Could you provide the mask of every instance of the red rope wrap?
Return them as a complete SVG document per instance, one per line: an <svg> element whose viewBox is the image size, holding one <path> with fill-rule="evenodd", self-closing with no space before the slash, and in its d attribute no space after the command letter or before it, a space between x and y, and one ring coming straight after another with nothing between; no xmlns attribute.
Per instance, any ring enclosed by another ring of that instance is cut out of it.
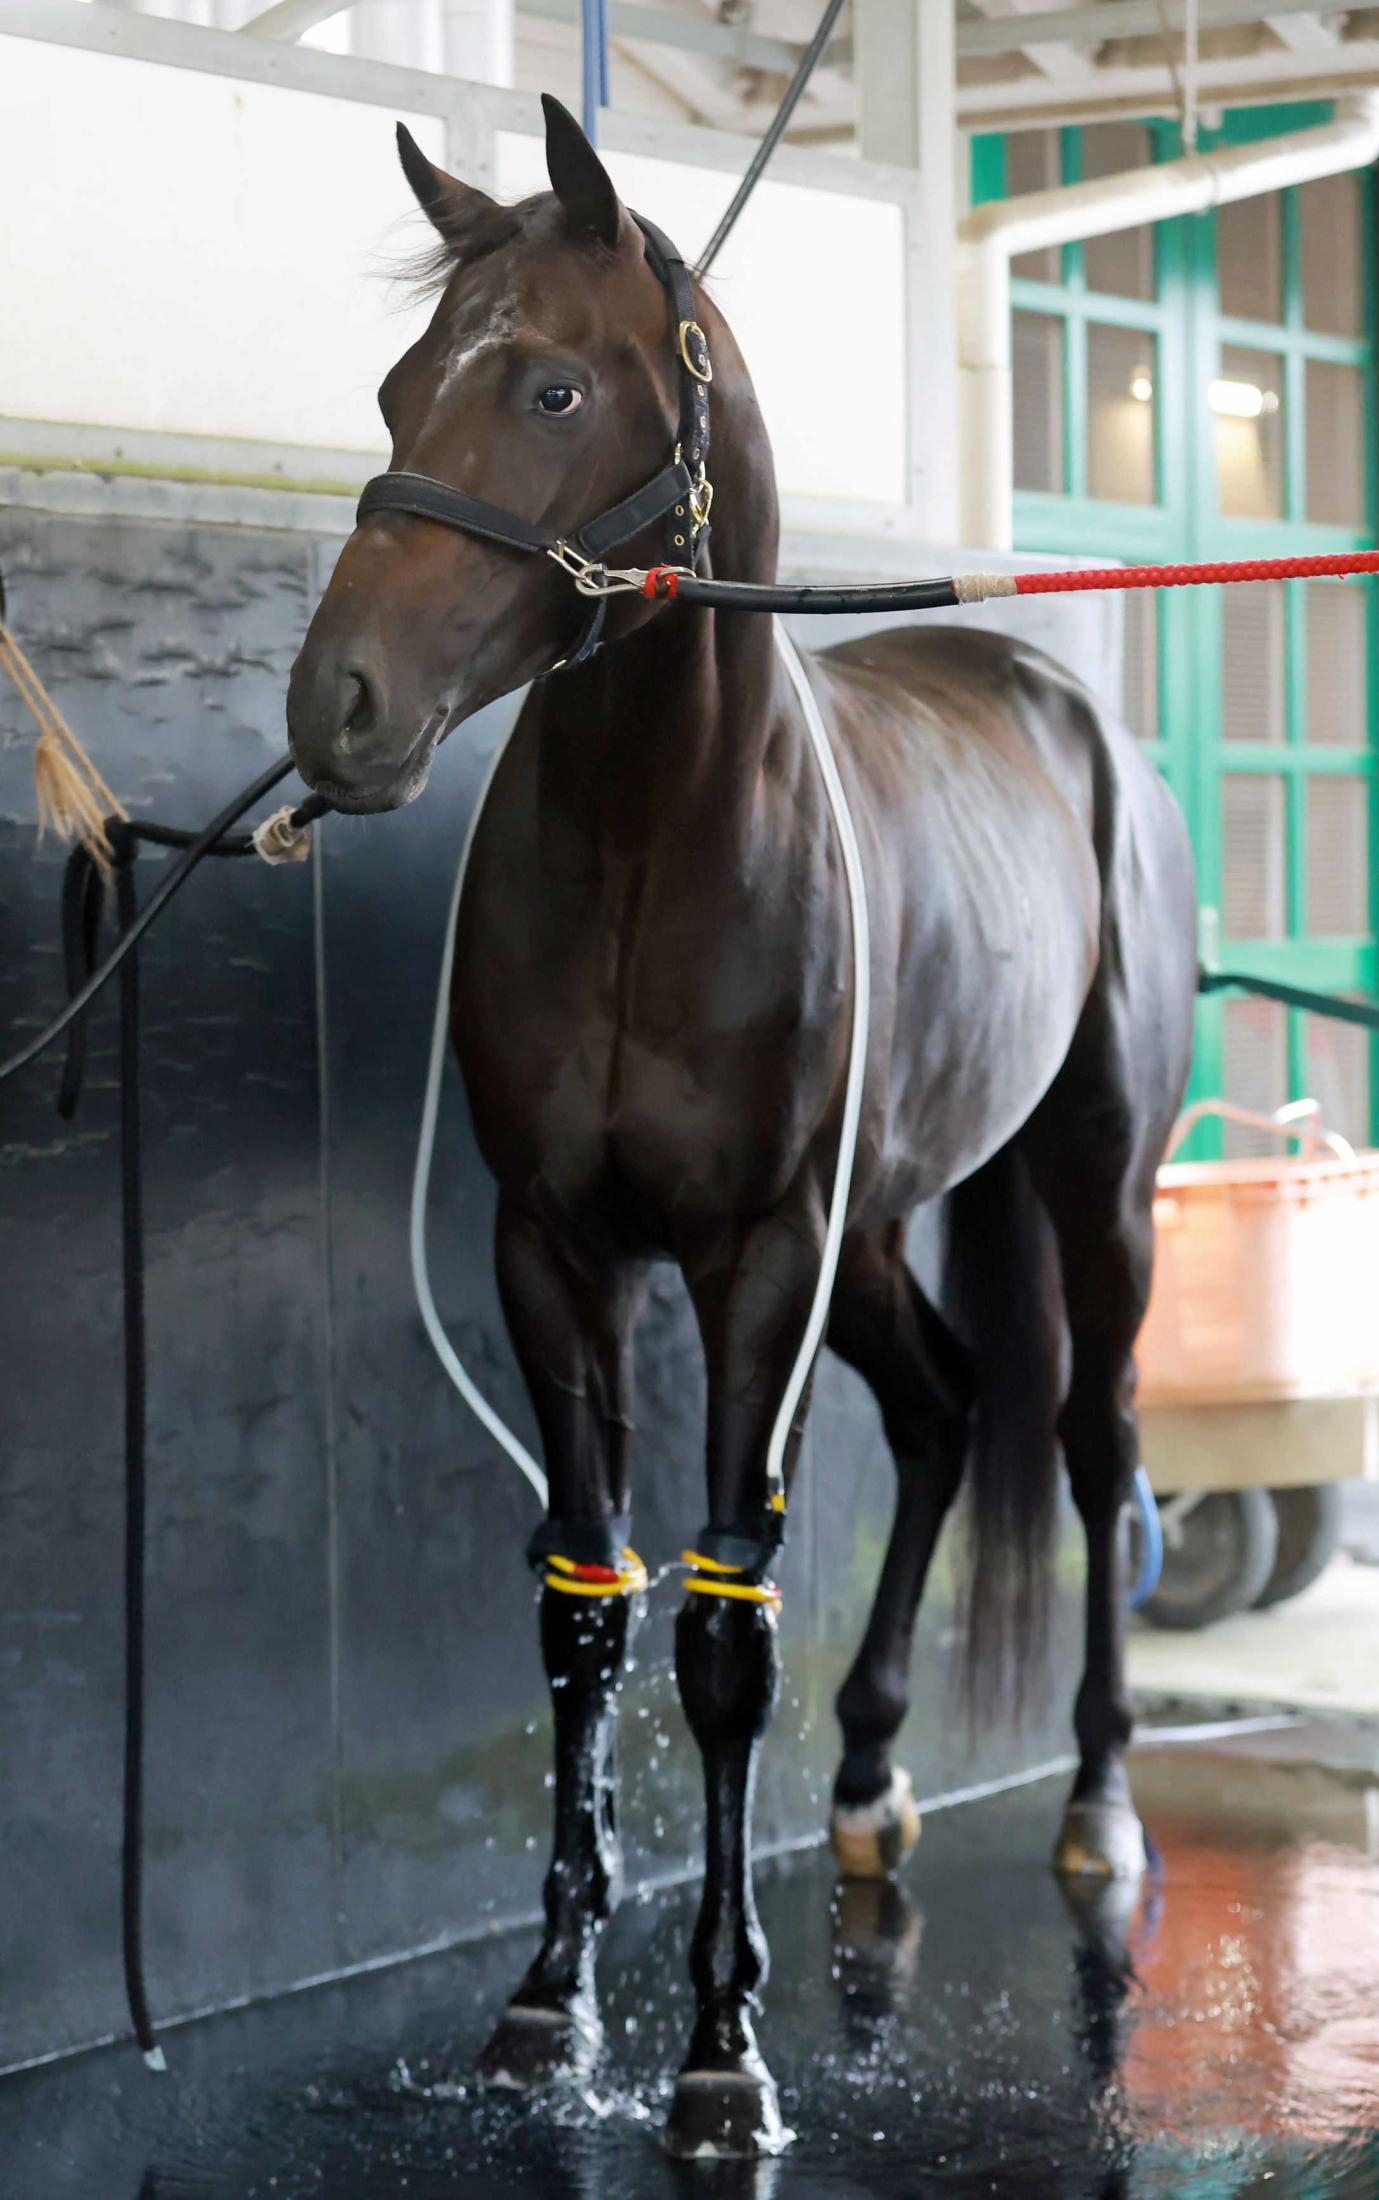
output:
<svg viewBox="0 0 1379 2200"><path fill-rule="evenodd" d="M641 585L641 591L648 599L665 598L673 600L677 595L680 575L676 568L664 565L657 565L648 570Z"/></svg>
<svg viewBox="0 0 1379 2200"><path fill-rule="evenodd" d="M1165 587L1379 573L1379 551L1354 552L1264 559L1028 573L1016 576L1015 589L1021 595L1058 592Z"/></svg>

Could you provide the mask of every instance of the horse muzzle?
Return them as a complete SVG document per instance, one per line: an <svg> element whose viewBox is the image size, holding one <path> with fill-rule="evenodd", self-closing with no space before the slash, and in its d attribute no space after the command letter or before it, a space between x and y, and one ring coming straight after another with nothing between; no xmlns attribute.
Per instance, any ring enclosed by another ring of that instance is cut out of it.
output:
<svg viewBox="0 0 1379 2200"><path fill-rule="evenodd" d="M314 644L310 633L290 677L287 702L288 733L293 758L304 781L340 811L377 812L398 808L414 799L424 786L446 714L438 709L406 728L407 716L390 696L383 672L361 650L343 651Z"/></svg>

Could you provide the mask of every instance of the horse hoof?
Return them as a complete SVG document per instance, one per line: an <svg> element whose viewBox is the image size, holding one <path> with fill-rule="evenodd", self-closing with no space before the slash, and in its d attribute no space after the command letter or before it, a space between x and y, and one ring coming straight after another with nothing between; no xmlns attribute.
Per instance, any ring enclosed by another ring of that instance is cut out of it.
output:
<svg viewBox="0 0 1379 2200"><path fill-rule="evenodd" d="M1147 1853L1143 1827L1134 1810L1123 1803L1073 1802L1067 1807L1053 1856L1054 1870L1068 1877L1120 1880L1139 1879L1147 1868Z"/></svg>
<svg viewBox="0 0 1379 2200"><path fill-rule="evenodd" d="M677 2080L664 2138L667 2153L680 2160L750 2159L780 2154L795 2135L782 2124L774 2082L763 2065L741 2071L684 2071Z"/></svg>
<svg viewBox="0 0 1379 2200"><path fill-rule="evenodd" d="M582 2080L591 2073L602 2047L602 2027L596 2020L561 2010L549 2010L511 2004L479 2056L478 2073L481 2083L493 2089L532 2091L568 2080Z"/></svg>
<svg viewBox="0 0 1379 2200"><path fill-rule="evenodd" d="M873 1880L888 1878L919 1838L921 1823L908 1772L893 1769L887 1788L870 1802L860 1805L833 1804L830 1827L832 1846L840 1874L844 1879Z"/></svg>

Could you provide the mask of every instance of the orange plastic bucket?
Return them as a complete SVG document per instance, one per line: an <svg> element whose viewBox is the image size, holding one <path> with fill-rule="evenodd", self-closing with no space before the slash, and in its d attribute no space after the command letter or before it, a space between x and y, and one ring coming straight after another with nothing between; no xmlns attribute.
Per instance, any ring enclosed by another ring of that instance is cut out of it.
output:
<svg viewBox="0 0 1379 2200"><path fill-rule="evenodd" d="M1181 1116L1169 1148L1170 1156L1201 1114L1216 1113L1303 1140L1298 1156L1193 1164L1165 1163L1158 1175L1155 1204L1156 1250L1151 1301L1137 1347L1140 1400L1147 1404L1216 1404L1361 1395L1379 1391L1379 1152L1358 1153L1320 1128L1318 1103L1306 1100L1263 1118L1218 1102L1201 1103Z"/></svg>

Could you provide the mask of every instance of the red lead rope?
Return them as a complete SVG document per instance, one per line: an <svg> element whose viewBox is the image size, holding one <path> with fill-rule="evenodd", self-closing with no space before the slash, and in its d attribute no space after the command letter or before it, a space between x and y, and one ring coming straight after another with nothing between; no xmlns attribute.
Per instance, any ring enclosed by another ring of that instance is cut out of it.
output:
<svg viewBox="0 0 1379 2200"><path fill-rule="evenodd" d="M1021 595L1154 588L1379 574L1379 550L1277 558L1032 572L971 572L910 582L836 585L829 583L783 584L722 581L664 565L616 576L615 585L634 587L649 598L748 612L791 612L829 615L939 610Z"/></svg>
<svg viewBox="0 0 1379 2200"><path fill-rule="evenodd" d="M864 614L943 610L1014 596L1286 580L1379 573L1379 550L1276 558L1023 573L976 571L906 582L785 584L720 580L667 565L611 573L592 567L612 589L634 588L648 598L753 613Z"/></svg>
<svg viewBox="0 0 1379 2200"><path fill-rule="evenodd" d="M1293 579L1379 573L1379 551L1358 552L1264 559L1027 573L1015 576L1015 593L1020 595L1095 590L1153 588L1204 584Z"/></svg>

